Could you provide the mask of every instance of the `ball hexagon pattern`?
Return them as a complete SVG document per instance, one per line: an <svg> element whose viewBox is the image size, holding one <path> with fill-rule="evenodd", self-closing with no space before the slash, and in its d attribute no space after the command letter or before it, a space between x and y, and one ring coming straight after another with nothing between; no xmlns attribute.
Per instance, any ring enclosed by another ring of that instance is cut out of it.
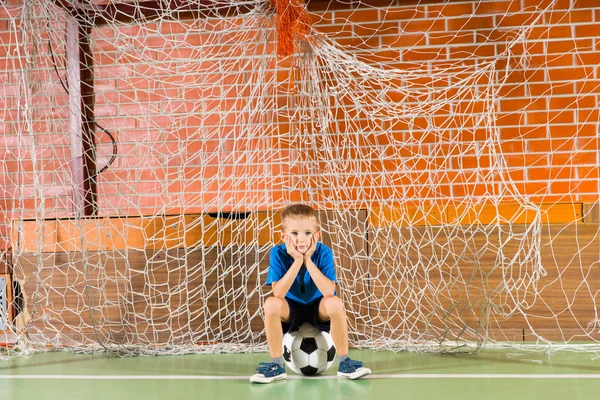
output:
<svg viewBox="0 0 600 400"><path fill-rule="evenodd" d="M317 328L308 323L303 323L297 330L285 334L283 340L283 358L289 368L296 373L307 375L317 375L327 370L331 365L335 359L336 351L330 334L326 332L322 332Z"/></svg>

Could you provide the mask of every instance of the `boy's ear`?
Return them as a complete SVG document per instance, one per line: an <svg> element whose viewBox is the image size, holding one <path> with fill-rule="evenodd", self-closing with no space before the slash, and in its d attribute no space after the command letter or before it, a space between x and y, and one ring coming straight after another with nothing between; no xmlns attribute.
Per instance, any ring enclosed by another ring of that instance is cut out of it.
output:
<svg viewBox="0 0 600 400"><path fill-rule="evenodd" d="M318 242L319 240L320 242L321 237L321 233L322 232L318 231L316 232L315 232L314 236Z"/></svg>
<svg viewBox="0 0 600 400"><path fill-rule="evenodd" d="M284 241L285 237L285 233L282 231L284 230L280 231L280 235L281 241Z"/></svg>

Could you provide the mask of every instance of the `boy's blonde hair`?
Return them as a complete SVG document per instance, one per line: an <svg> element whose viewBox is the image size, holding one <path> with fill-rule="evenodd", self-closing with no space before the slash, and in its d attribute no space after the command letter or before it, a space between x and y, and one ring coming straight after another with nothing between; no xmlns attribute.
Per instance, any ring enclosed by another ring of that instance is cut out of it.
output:
<svg viewBox="0 0 600 400"><path fill-rule="evenodd" d="M294 204L284 208L280 213L281 222L282 226L283 226L286 219L289 218L306 219L315 218L318 226L319 223L318 212L311 207L307 205L303 204Z"/></svg>

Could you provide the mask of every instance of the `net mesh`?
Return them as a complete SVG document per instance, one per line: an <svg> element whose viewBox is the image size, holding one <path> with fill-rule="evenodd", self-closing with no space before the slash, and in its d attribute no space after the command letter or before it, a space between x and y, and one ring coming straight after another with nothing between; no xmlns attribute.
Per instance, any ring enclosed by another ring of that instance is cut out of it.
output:
<svg viewBox="0 0 600 400"><path fill-rule="evenodd" d="M580 224L598 197L596 123L595 68L581 68L566 78L556 61L565 56L580 60L594 51L574 30L575 5L548 0L527 6L520 1L494 2L499 9L489 9L486 1L465 2L459 15L451 2L415 2L410 6L356 4L345 9L309 9L310 22L295 15L285 49L279 47L285 16L284 2L194 0L151 5L140 1L61 2L78 20L51 0L0 6L6 25L5 94L4 121L9 125L1 155L4 229L11 235L13 274L11 317L3 336L14 346L3 358L54 347L86 352L109 351L124 355L257 350L266 349L261 307L271 288L264 286L271 248L278 243L277 209L302 200L320 210L324 240L335 252L339 294L346 305L352 346L399 350L444 351L533 343L535 348L597 350L599 335L596 299L600 283L597 276L598 224ZM75 113L79 92L93 85L94 146L86 155L96 160L97 217L86 217L82 204L75 149L82 140ZM73 33L87 29L90 35L90 80L78 87L69 50ZM551 52L556 27L566 29L561 52ZM534 172L553 179L531 183Z"/></svg>

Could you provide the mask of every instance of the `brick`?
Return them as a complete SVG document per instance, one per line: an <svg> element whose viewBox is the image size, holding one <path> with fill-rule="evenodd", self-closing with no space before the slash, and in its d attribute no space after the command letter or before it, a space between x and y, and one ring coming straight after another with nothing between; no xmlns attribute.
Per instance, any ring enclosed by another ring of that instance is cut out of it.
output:
<svg viewBox="0 0 600 400"><path fill-rule="evenodd" d="M546 82L545 75L545 71L542 69L520 69L520 70L512 70L506 80L507 83L521 83L525 82L530 83ZM506 68L501 65L498 66Z"/></svg>
<svg viewBox="0 0 600 400"><path fill-rule="evenodd" d="M360 58L368 62L380 62L391 61L400 59L400 51L392 50L383 50L381 51L376 51L366 55L360 55Z"/></svg>
<svg viewBox="0 0 600 400"><path fill-rule="evenodd" d="M380 21L380 13L378 9L355 9L357 10L343 11L335 11L334 15L336 24L343 24L350 21L353 22L363 22L370 23L376 21Z"/></svg>
<svg viewBox="0 0 600 400"><path fill-rule="evenodd" d="M552 68L557 67L573 67L575 60L575 56L571 53L565 53L567 54L549 55L534 55L530 56L527 60L529 67L548 67Z"/></svg>
<svg viewBox="0 0 600 400"><path fill-rule="evenodd" d="M577 96L555 97L557 96L549 98L549 109L552 110L578 109L587 108L597 108L597 102L595 96Z"/></svg>
<svg viewBox="0 0 600 400"><path fill-rule="evenodd" d="M434 20L415 20L405 21L400 23L400 27L403 32L409 32L407 33L416 32L442 32L446 31L445 25L445 21L440 19Z"/></svg>
<svg viewBox="0 0 600 400"><path fill-rule="evenodd" d="M446 59L445 49L441 48L437 49L431 49L405 50L401 52L401 59L408 62L413 61L427 61L439 59Z"/></svg>
<svg viewBox="0 0 600 400"><path fill-rule="evenodd" d="M516 189L521 193L528 196L537 194L538 195L548 193L549 189L547 182L516 182L515 185Z"/></svg>
<svg viewBox="0 0 600 400"><path fill-rule="evenodd" d="M474 14L480 15L485 14L490 14L495 15L499 14L514 13L521 11L520 5L518 1L508 0L503 1L499 0L494 1L475 3L474 6Z"/></svg>
<svg viewBox="0 0 600 400"><path fill-rule="evenodd" d="M523 111L528 110L547 110L547 102L546 98L531 99L525 98L523 99L508 99L500 101L500 110L503 112Z"/></svg>
<svg viewBox="0 0 600 400"><path fill-rule="evenodd" d="M427 34L429 41L430 46L438 46L460 44L474 43L474 34L471 32L444 33L431 32Z"/></svg>
<svg viewBox="0 0 600 400"><path fill-rule="evenodd" d="M383 24L380 23L374 23L370 24L363 24L360 26L354 26L350 24L322 25L317 26L318 31L335 37L350 37L354 36L354 29L356 28L357 31L356 34L361 36L365 35L373 35L379 29L377 28ZM397 25L394 33L393 29L388 32L391 34L398 33Z"/></svg>
<svg viewBox="0 0 600 400"><path fill-rule="evenodd" d="M550 125L550 131L551 137L555 138L566 137L575 137L573 136L584 137L595 136L597 133L597 127L593 124L587 124L583 125L579 124L580 125Z"/></svg>
<svg viewBox="0 0 600 400"><path fill-rule="evenodd" d="M516 28L521 27L525 25L530 25L539 18L539 13L520 12L516 14L507 14L499 16L496 16L496 21L495 26L498 28L507 28L511 27Z"/></svg>
<svg viewBox="0 0 600 400"><path fill-rule="evenodd" d="M600 179L600 166L590 166L586 167L582 166L578 166L576 167L577 171L577 177L580 179ZM596 200L597 202L597 197Z"/></svg>
<svg viewBox="0 0 600 400"><path fill-rule="evenodd" d="M496 122L497 126L501 127L512 126L520 126L524 124L526 119L526 114L522 113L498 113L496 116Z"/></svg>
<svg viewBox="0 0 600 400"><path fill-rule="evenodd" d="M474 57L481 58L487 58L492 57L496 55L495 48L493 45L481 45L477 46L453 46L449 48L449 59L458 59Z"/></svg>
<svg viewBox="0 0 600 400"><path fill-rule="evenodd" d="M579 150L586 151L597 151L600 147L600 139L597 137L591 137L587 138L581 138L577 140L577 146Z"/></svg>
<svg viewBox="0 0 600 400"><path fill-rule="evenodd" d="M470 1L466 3L460 3L456 4L450 3L445 3L442 5L427 5L427 18L444 18L461 16L470 15L473 13L473 5Z"/></svg>
<svg viewBox="0 0 600 400"><path fill-rule="evenodd" d="M473 34L476 39L478 43L512 41L516 38L519 33L516 29L492 29L478 29L475 31L461 31L459 32ZM502 52L504 49L502 47Z"/></svg>
<svg viewBox="0 0 600 400"><path fill-rule="evenodd" d="M542 180L543 181L550 181L556 179L568 179L575 178L575 168L568 168L570 167L560 168L556 167L552 168L527 168L527 175L528 179L536 181Z"/></svg>
<svg viewBox="0 0 600 400"><path fill-rule="evenodd" d="M387 21L403 21L417 19L422 19L426 18L427 14L424 7L411 7L407 8L387 8L381 11L381 16L382 20Z"/></svg>
<svg viewBox="0 0 600 400"><path fill-rule="evenodd" d="M509 167L525 166L529 167L538 166L544 166L548 165L548 154L536 154L526 153L528 154L512 155L506 155L505 159Z"/></svg>
<svg viewBox="0 0 600 400"><path fill-rule="evenodd" d="M552 82L563 81L569 81L580 80L584 79L593 78L594 74L594 69L589 67L576 67L574 68L552 68L548 69L548 77Z"/></svg>
<svg viewBox="0 0 600 400"><path fill-rule="evenodd" d="M550 191L555 194L562 193L571 195L574 193L598 193L598 180L574 180L570 181L551 182L550 186Z"/></svg>
<svg viewBox="0 0 600 400"><path fill-rule="evenodd" d="M383 42L379 36L372 36L374 37L362 38L341 38L335 39L335 42L344 47L348 49L359 49L368 50L381 47L379 46L388 44ZM401 37L392 37L395 39L399 39Z"/></svg>
<svg viewBox="0 0 600 400"><path fill-rule="evenodd" d="M527 123L533 125L541 124L545 124L550 122L556 124L566 124L574 122L574 113L571 109L558 112L536 111L527 112Z"/></svg>
<svg viewBox="0 0 600 400"><path fill-rule="evenodd" d="M311 12L310 17L313 25L325 25L334 23L334 12L332 11L326 11L328 12L318 13L320 14L312 13Z"/></svg>
<svg viewBox="0 0 600 400"><path fill-rule="evenodd" d="M398 35L386 36L381 36L381 46L388 46L396 48L401 47L423 46L427 44L427 35L423 34L402 34Z"/></svg>
<svg viewBox="0 0 600 400"><path fill-rule="evenodd" d="M594 10L571 10L568 12L563 13L561 12L553 12L544 14L544 23L549 24L571 24L591 22L594 20Z"/></svg>
<svg viewBox="0 0 600 400"><path fill-rule="evenodd" d="M528 93L532 96L536 97L540 96L571 95L575 95L575 85L571 82L562 82L558 83L551 82L553 83L535 83L531 84L527 83L524 85L527 89Z"/></svg>
<svg viewBox="0 0 600 400"><path fill-rule="evenodd" d="M575 153L567 153L549 154L550 161L552 165L570 165L574 164L587 165L596 165L598 160L597 159L597 152L593 151L579 151Z"/></svg>
<svg viewBox="0 0 600 400"><path fill-rule="evenodd" d="M571 151L575 148L575 139L555 139L552 135L550 140L528 140L527 147L528 152L537 152L548 153L553 152L560 151L564 152ZM550 129L554 128L551 125Z"/></svg>
<svg viewBox="0 0 600 400"><path fill-rule="evenodd" d="M590 24L578 24L574 25L575 37L578 38L589 38L587 37L596 38L597 34L600 28L600 23Z"/></svg>
<svg viewBox="0 0 600 400"><path fill-rule="evenodd" d="M396 35L405 34L401 31L397 22L375 22L373 23L367 23L354 26L354 33L360 36L370 36L375 34L388 35Z"/></svg>
<svg viewBox="0 0 600 400"><path fill-rule="evenodd" d="M522 153L525 151L526 145L525 141L519 140L515 140L511 141L502 141L500 144L501 151L504 153Z"/></svg>
<svg viewBox="0 0 600 400"><path fill-rule="evenodd" d="M590 39L579 39L575 40L571 39L564 40L555 40L546 42L547 53L551 54L556 53L565 53L572 52L576 49L578 50L593 49L593 41Z"/></svg>
<svg viewBox="0 0 600 400"><path fill-rule="evenodd" d="M600 52L579 52L574 56L574 60L577 65L588 65L596 67L596 66L600 64Z"/></svg>
<svg viewBox="0 0 600 400"><path fill-rule="evenodd" d="M563 25L541 25L537 26L530 31L529 39L532 40L562 39L567 38L571 38L572 35L571 30L571 26Z"/></svg>
<svg viewBox="0 0 600 400"><path fill-rule="evenodd" d="M594 109L590 110L578 110L578 122L583 123L597 123L600 119L600 111L597 109Z"/></svg>

